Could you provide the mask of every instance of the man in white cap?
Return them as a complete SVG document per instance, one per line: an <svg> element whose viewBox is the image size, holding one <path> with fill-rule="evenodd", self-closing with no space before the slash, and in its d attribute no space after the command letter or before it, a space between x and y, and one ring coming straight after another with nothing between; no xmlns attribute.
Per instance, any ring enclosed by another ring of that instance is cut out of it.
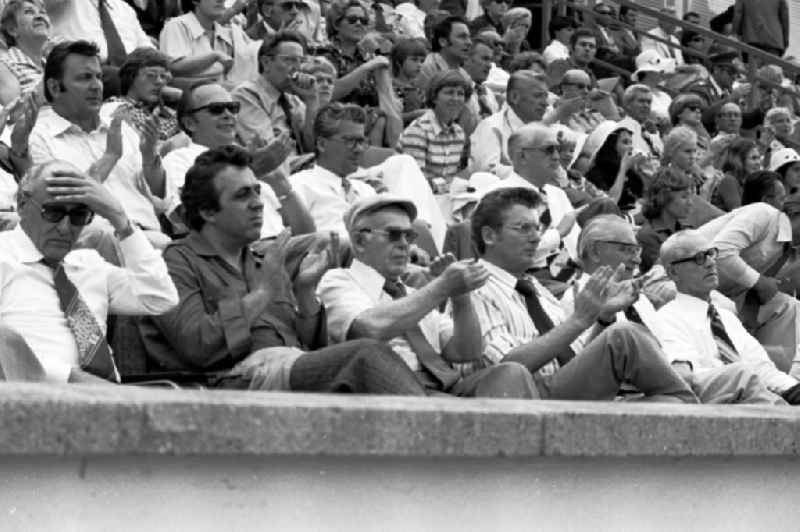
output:
<svg viewBox="0 0 800 532"><path fill-rule="evenodd" d="M633 83L640 83L649 87L653 97L651 108L652 112L660 118L668 119L669 115L668 110L672 100L669 94L660 89L660 86L664 80L665 75L673 72L675 68L674 60L662 58L655 50L648 50L638 55L635 60L636 70L631 76Z"/></svg>
<svg viewBox="0 0 800 532"><path fill-rule="evenodd" d="M418 211L411 201L397 196L384 194L358 200L344 216L355 258L349 268L328 270L319 283L318 294L326 310L329 336L337 343L362 337L387 342L415 373L428 391L464 396L531 398L537 396L531 375L523 365L512 363L493 365L463 377L453 364L482 363L483 351L480 325L469 293L484 285L489 275L486 269L475 260L457 261L449 254L432 266L440 274L422 289L414 290L402 282L409 263L409 249L416 237L412 224ZM439 307L449 302L452 318L439 312Z"/></svg>

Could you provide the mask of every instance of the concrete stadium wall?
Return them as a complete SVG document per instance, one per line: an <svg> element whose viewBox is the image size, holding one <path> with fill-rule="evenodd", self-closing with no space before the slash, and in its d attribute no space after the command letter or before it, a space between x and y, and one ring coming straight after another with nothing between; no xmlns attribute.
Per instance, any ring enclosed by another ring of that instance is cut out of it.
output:
<svg viewBox="0 0 800 532"><path fill-rule="evenodd" d="M0 387L0 531L171 530L374 530L378 531L523 530L794 530L798 521L800 410L789 407L729 407L640 404L322 396L318 395L144 390L131 387L90 388L7 385Z"/></svg>

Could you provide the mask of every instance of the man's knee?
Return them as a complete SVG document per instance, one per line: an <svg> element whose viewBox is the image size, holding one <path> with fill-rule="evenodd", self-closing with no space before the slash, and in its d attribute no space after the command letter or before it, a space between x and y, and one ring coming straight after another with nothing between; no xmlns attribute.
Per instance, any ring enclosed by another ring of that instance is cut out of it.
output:
<svg viewBox="0 0 800 532"><path fill-rule="evenodd" d="M485 396L498 397L531 398L538 397L532 375L528 369L523 365L516 362L504 362L492 366L486 369L486 374L483 380L483 384L477 395Z"/></svg>

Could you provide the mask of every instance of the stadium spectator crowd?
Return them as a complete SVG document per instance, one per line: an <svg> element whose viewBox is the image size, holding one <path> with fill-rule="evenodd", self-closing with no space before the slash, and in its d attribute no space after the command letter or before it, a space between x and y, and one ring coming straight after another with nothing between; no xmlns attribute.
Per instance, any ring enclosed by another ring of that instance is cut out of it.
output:
<svg viewBox="0 0 800 532"><path fill-rule="evenodd" d="M629 5L597 0L588 10L553 9L546 46L532 46L528 34L542 14L507 0L372 2L357 0L0 0L0 376L3 380L111 384L162 383L213 388L405 395L698 403L800 404L800 95L796 83L800 68L779 60L790 45L787 0L737 0L730 10L708 21L689 11L678 29L673 9L654 21ZM760 49L742 54L730 38Z"/></svg>

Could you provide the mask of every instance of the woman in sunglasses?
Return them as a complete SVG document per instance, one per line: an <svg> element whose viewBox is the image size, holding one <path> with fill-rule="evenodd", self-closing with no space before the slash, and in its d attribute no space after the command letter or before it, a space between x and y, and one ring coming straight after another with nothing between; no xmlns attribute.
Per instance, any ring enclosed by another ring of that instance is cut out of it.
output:
<svg viewBox="0 0 800 532"><path fill-rule="evenodd" d="M367 115L366 131L371 145L388 146L394 143L402 128L402 122L398 110L392 108L395 102L391 83L390 62L388 58L380 54L380 39L367 38L371 23L371 14L364 5L356 0L343 0L330 4L327 14L328 29L332 46L324 53L334 66L339 75L334 88L333 100L355 104L365 108Z"/></svg>
<svg viewBox="0 0 800 532"><path fill-rule="evenodd" d="M710 142L710 136L702 122L702 118L707 106L699 95L692 93L683 93L675 97L669 107L669 115L673 126L685 126L693 130L697 134L699 142L703 143L704 146L708 146Z"/></svg>

